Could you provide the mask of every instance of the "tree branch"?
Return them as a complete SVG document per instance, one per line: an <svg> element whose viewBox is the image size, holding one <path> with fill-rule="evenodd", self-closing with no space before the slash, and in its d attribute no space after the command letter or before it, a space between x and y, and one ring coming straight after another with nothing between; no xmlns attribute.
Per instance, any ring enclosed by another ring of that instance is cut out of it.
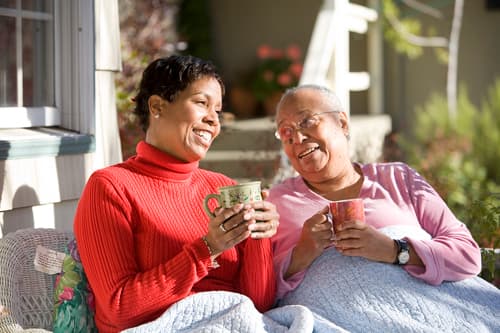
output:
<svg viewBox="0 0 500 333"><path fill-rule="evenodd" d="M456 118L457 110L457 82L458 60L459 42L462 20L464 0L455 0L454 12L450 36L449 51L449 58L447 80L447 94L449 115L452 119Z"/></svg>
<svg viewBox="0 0 500 333"><path fill-rule="evenodd" d="M438 19L441 19L443 16L441 12L433 7L429 6L428 5L415 0L403 0L401 1L409 7L428 15Z"/></svg>
<svg viewBox="0 0 500 333"><path fill-rule="evenodd" d="M392 15L386 15L387 19L391 25L405 40L412 44L423 47L443 47L448 48L448 39L444 37L424 37L415 35L407 31L401 23Z"/></svg>

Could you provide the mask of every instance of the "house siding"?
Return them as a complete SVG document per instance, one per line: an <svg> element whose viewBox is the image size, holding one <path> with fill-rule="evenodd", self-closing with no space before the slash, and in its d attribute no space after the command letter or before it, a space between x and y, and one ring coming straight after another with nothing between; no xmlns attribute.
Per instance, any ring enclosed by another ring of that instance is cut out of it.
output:
<svg viewBox="0 0 500 333"><path fill-rule="evenodd" d="M85 73L81 76L92 83L95 99L90 105L88 112L84 112L80 118L88 122L90 126L87 134L93 135L95 140L95 151L89 153L0 160L0 237L9 232L28 227L42 227L72 230L73 218L79 198L88 177L94 170L122 161L116 112L114 77L116 71L121 70L118 11L117 1L101 0L86 0L81 3L94 4L94 11L85 11L81 20L94 22L95 38L89 38L87 47L94 50L93 73ZM90 82L82 82L83 86Z"/></svg>

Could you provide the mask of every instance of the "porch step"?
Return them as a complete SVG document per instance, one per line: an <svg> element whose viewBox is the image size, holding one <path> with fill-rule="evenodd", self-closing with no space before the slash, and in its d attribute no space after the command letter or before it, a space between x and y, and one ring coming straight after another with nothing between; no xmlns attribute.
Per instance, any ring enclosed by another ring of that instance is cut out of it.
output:
<svg viewBox="0 0 500 333"><path fill-rule="evenodd" d="M275 130L273 120L268 117L254 119L238 120L224 125L219 136L214 141L209 151L206 156L200 163L200 167L210 170L220 172L240 182L254 180L261 180L264 187L269 186L278 169L280 160L279 155L281 144L274 136Z"/></svg>

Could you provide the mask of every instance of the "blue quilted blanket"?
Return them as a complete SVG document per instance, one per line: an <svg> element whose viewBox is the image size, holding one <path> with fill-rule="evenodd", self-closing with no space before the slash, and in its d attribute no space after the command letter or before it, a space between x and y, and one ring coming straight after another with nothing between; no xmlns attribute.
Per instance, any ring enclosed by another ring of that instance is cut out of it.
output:
<svg viewBox="0 0 500 333"><path fill-rule="evenodd" d="M342 256L332 247L327 250L313 263L299 287L284 298L277 307L265 313L259 313L249 298L238 294L218 291L195 294L175 304L155 321L124 331L128 333L167 332L189 332L288 333L373 332L500 332L500 290L478 277L458 282L448 282L434 287L413 277L397 266L372 262L362 258Z"/></svg>
<svg viewBox="0 0 500 333"><path fill-rule="evenodd" d="M342 256L333 248L326 251L312 264L300 286L282 300L281 305L298 304L305 306L315 314L351 332L472 332L477 333L500 332L500 290L479 277L472 278L457 282L445 282L438 286L433 286L413 277L396 265L377 263L363 258Z"/></svg>

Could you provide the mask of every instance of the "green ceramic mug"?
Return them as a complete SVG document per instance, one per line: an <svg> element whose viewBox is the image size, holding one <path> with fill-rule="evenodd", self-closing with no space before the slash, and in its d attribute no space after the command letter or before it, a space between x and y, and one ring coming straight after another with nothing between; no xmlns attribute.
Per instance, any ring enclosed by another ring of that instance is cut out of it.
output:
<svg viewBox="0 0 500 333"><path fill-rule="evenodd" d="M213 193L208 194L204 199L203 206L206 213L211 217L215 217L215 213L209 209L208 204L211 199L215 199L218 203L218 207L222 207L227 208L231 207L239 203L250 203L260 201L262 201L261 186L261 181L254 181L252 182L242 183L234 185L228 186L220 187L217 194Z"/></svg>

